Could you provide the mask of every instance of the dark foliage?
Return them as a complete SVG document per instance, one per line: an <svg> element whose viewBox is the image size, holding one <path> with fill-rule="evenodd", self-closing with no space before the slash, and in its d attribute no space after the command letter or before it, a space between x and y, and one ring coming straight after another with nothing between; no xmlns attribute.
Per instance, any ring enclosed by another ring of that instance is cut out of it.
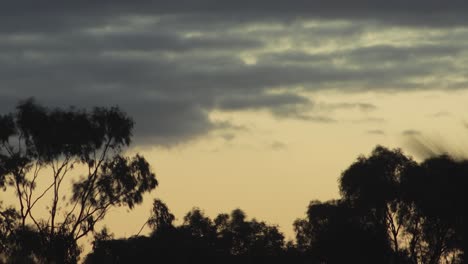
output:
<svg viewBox="0 0 468 264"><path fill-rule="evenodd" d="M347 203L343 201L331 201L323 203L315 201L310 203L307 213L307 219L297 220L294 225L297 235L297 239L298 247L304 254L313 256L314 259L321 263L387 263L391 255L391 250L389 242L386 238L386 230L381 227L376 225L360 214L361 212L352 207Z"/></svg>
<svg viewBox="0 0 468 264"><path fill-rule="evenodd" d="M468 162L454 160L448 156L433 157L419 164L397 149L390 150L378 145L369 156L361 156L340 176L341 199L326 202L314 201L309 204L306 218L295 220L296 242L284 243L284 238L277 228L255 220L247 221L244 211L237 209L230 214L219 214L213 221L196 207L185 216L183 224L177 227L173 225L174 217L163 202L156 199L149 222L154 231L151 236L117 240L97 240L93 253L86 258L89 263L114 262L127 263L135 260L135 256L141 257L140 261L167 257L179 263L185 263L205 261L214 257L222 258L222 262L241 263L251 263L267 261L271 263L422 263L464 263L466 248L466 197Z"/></svg>
<svg viewBox="0 0 468 264"><path fill-rule="evenodd" d="M13 190L17 198L16 207L0 211L0 238L3 257L8 257L12 263L21 262L19 258L29 259L34 262L52 263L76 263L80 250L76 243L79 239L94 231L95 224L103 219L110 208L117 206L125 206L131 208L143 201L143 194L154 189L158 183L147 161L138 155L132 158L122 156L122 150L130 144L134 121L116 107L108 108L94 108L91 112L73 108L65 109L47 109L31 99L18 103L15 113L0 116L0 188ZM44 199L50 199L46 210L49 215L42 220L33 215L35 210ZM67 177L73 181L71 194L64 193L62 184ZM70 175L77 166L88 172L84 176ZM37 189L38 182L51 184Z"/></svg>
<svg viewBox="0 0 468 264"><path fill-rule="evenodd" d="M100 240L96 241L93 253L86 258L87 263L127 263L131 261L145 262L149 259L168 258L176 262L193 261L208 257L234 257L245 260L251 257L258 257L272 256L285 257L284 237L277 228L253 219L247 222L245 213L237 208L230 215L224 214L218 215L214 221L209 218L200 209L195 208L184 217L184 223L176 227L172 225L173 217L168 210L166 205L159 200L155 200L149 224L154 228L151 237L133 237L128 239L112 240Z"/></svg>
<svg viewBox="0 0 468 264"><path fill-rule="evenodd" d="M77 263L81 251L76 241L90 233L94 234L93 251L85 257L85 263L150 263L168 261L172 263L196 263L213 260L224 263L371 263L407 264L465 263L467 246L466 233L468 161L454 159L447 155L433 157L418 163L398 149L389 149L378 146L367 156L361 156L343 172L339 180L341 199L324 202L313 201L309 204L306 217L295 221L296 240L285 243L284 236L277 227L255 219L249 219L241 209L235 209L229 214L221 213L211 220L200 208L194 208L184 216L182 225L174 225L175 217L163 201L155 199L147 224L152 230L150 236L136 236L115 240L106 228L96 233L95 224L104 218L110 207L119 206L131 208L143 201L143 194L154 189L158 184L148 162L142 156L128 157L122 156L122 149L130 144L133 121L117 108L96 108L89 112L75 109L48 109L37 104L31 99L19 104L15 113L0 116L0 186L3 190L14 189L19 203L11 208L0 203L0 263ZM63 178L77 166L81 166L89 172L82 177L73 179L72 194L63 201L60 188ZM38 201L51 196L48 219L35 219L33 212ZM53 183L37 193L36 184L38 177L48 177ZM40 173L44 168L51 168L52 176Z"/></svg>

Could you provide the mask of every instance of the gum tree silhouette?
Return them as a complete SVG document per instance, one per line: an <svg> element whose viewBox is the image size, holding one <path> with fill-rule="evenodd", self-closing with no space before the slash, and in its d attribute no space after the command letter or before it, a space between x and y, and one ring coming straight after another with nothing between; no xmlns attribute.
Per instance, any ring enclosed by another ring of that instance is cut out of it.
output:
<svg viewBox="0 0 468 264"><path fill-rule="evenodd" d="M96 108L90 112L73 109L47 109L30 100L19 103L15 113L0 116L0 188L16 190L17 207L6 207L0 203L0 262L21 263L45 262L72 263L77 261L80 251L76 241L90 233L94 234L93 250L85 259L85 263L145 263L168 258L174 263L201 262L213 257L233 258L229 263L252 263L267 260L271 263L399 263L409 264L465 263L467 246L466 233L468 160L455 160L447 155L433 157L418 163L398 149L388 149L379 145L367 156L361 156L344 171L339 179L341 198L327 202L313 201L309 204L306 217L295 221L296 242L284 244L284 236L277 227L255 219L248 220L243 210L235 209L229 214L221 213L212 220L200 208L194 208L183 217L183 224L174 226L175 217L163 201L155 199L147 224L152 230L150 236L135 236L124 239L114 239L106 228L97 233L93 226L103 219L107 211L114 206L126 206L130 208L143 201L143 194L156 188L157 181L147 162L140 155L130 158L122 156L122 150L130 144L133 121L117 108ZM70 195L62 200L64 179L79 167L87 171L84 177L74 178ZM37 219L33 213L43 199L49 199L48 219ZM49 185L40 188L37 183L48 181Z"/></svg>
<svg viewBox="0 0 468 264"><path fill-rule="evenodd" d="M407 226L406 230L410 238L408 252L412 263L464 263L462 259L466 253L466 220L467 210L466 201L468 201L467 193L468 161L458 161L446 155L430 158L419 164L412 166L405 172L401 182L406 208L404 215Z"/></svg>
<svg viewBox="0 0 468 264"><path fill-rule="evenodd" d="M468 161L457 161L446 155L430 158L418 164L398 149L391 150L378 145L369 156L362 156L343 172L340 179L340 189L343 199L322 203L316 200L310 203L306 219L298 219L294 224L296 234L297 250L318 262L335 263L355 262L360 263L410 263L414 264L457 263L464 263L466 248L466 214Z"/></svg>
<svg viewBox="0 0 468 264"><path fill-rule="evenodd" d="M269 225L264 222L253 219L249 221L246 220L246 215L241 209L234 209L230 215L225 214L221 214L216 217L214 221L220 247L227 251L232 255L255 256L278 256L283 254L284 248L284 235L280 232L276 226Z"/></svg>
<svg viewBox="0 0 468 264"><path fill-rule="evenodd" d="M15 256L14 250L24 257L40 259L46 262L76 262L80 249L76 246L78 240L94 230L95 224L103 219L111 207L124 206L131 208L142 202L144 193L153 190L157 185L157 181L148 163L142 156L126 157L122 155L123 148L130 145L133 126L133 120L117 108L95 108L89 112L72 108L66 109L49 109L37 104L34 100L30 99L17 104L16 112L0 116L0 187L14 189L17 197L17 228L13 230L11 224L5 224L10 218L4 216L0 223L3 228L9 229L10 253ZM34 214L35 210L45 199L49 199L46 218L40 219ZM73 180L71 191L65 191L63 186L68 180ZM47 183L46 187L38 188L38 182ZM81 176L69 175L78 170ZM31 249L27 246L30 241L38 241L31 244Z"/></svg>
<svg viewBox="0 0 468 264"><path fill-rule="evenodd" d="M159 199L155 199L153 203L153 205L151 215L147 222L152 230L153 230L153 234L154 233L160 232L158 233L169 231L167 230L172 230L174 227L173 223L175 219L175 217L170 211L166 204L161 200Z"/></svg>
<svg viewBox="0 0 468 264"><path fill-rule="evenodd" d="M232 263L255 263L254 257L275 257L267 260L271 263L400 263L408 264L464 263L466 250L466 214L468 162L456 160L446 155L430 158L420 163L403 154L401 150L377 146L369 156L361 156L343 172L339 179L342 198L326 202L312 201L308 208L306 218L295 220L296 243L284 244L284 237L277 228L255 220L247 220L244 211L237 209L228 214L220 214L213 220L203 214L202 210L195 208L184 216L184 222L179 226L173 226L174 217L162 201L155 200L149 222L153 230L151 237L133 237L128 239L110 240L100 243L88 257L89 263L112 263L120 259L124 263L135 261L137 255L139 261L168 257L180 264L206 260L211 257L237 257Z"/></svg>
<svg viewBox="0 0 468 264"><path fill-rule="evenodd" d="M219 214L214 221L207 217L201 209L194 208L184 216L184 220L182 224L176 227L172 225L173 217L164 203L159 200L155 200L149 222L153 230L150 237L137 236L126 239L96 241L93 251L86 257L86 263L113 263L118 260L122 263L128 263L138 261L144 262L150 259L168 258L177 263L188 263L192 261L202 261L209 257L235 257L244 260L248 257L284 256L284 235L274 226L253 219L247 222L245 213L239 209L234 210L229 214Z"/></svg>
<svg viewBox="0 0 468 264"><path fill-rule="evenodd" d="M0 263L7 262L6 257L11 254L10 245L10 240L13 236L13 231L17 230L20 216L15 209L11 207L9 208L3 208L1 200L0 202Z"/></svg>
<svg viewBox="0 0 468 264"><path fill-rule="evenodd" d="M341 200L335 200L326 202L312 201L308 207L306 219L299 219L295 221L294 228L296 232L297 246L298 250L307 256L311 256L316 263L388 263L388 260L391 255L391 249L386 234L386 230L362 217L359 211L352 207L347 203Z"/></svg>
<svg viewBox="0 0 468 264"><path fill-rule="evenodd" d="M386 230L388 234L388 239L391 243L394 254L393 258L396 263L400 262L403 222L400 210L404 205L401 199L401 192L400 183L402 173L410 166L416 164L412 159L406 156L398 149L391 150L378 145L368 157L361 156L347 169L342 174L340 181L340 189L343 199L347 202L354 208L359 211L363 218L378 228Z"/></svg>

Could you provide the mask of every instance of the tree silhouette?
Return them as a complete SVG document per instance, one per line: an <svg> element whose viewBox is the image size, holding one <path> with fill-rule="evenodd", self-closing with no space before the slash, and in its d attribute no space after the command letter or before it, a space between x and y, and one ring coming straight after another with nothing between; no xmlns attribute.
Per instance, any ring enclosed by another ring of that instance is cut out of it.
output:
<svg viewBox="0 0 468 264"><path fill-rule="evenodd" d="M15 240L22 240L18 244L24 244L35 237L41 241L37 244L44 250L37 251L31 250L36 258L42 258L47 262L75 262L77 257L69 259L65 256L72 251L79 251L75 242L94 230L95 224L103 219L111 207L124 206L131 208L142 202L143 194L152 190L157 186L157 181L147 161L139 155L131 158L122 155L122 150L131 143L133 120L117 108L95 108L89 112L72 108L66 109L49 109L39 105L31 99L17 104L16 112L0 116L0 187L14 189L17 197L17 212L19 216L19 229L16 233ZM33 210L45 199L50 199L47 209L48 217L39 220ZM69 178L73 180L70 196L63 188L64 181L73 171L78 171L82 175L85 170L85 176ZM44 188L38 188L38 183L48 183ZM30 223L34 228L28 227Z"/></svg>
<svg viewBox="0 0 468 264"><path fill-rule="evenodd" d="M157 233L157 232L161 233L174 228L173 223L174 219L175 221L175 216L171 213L170 213L169 209L165 203L159 199L155 199L154 201L150 218L148 219L148 223L149 225L153 231L153 233Z"/></svg>
<svg viewBox="0 0 468 264"><path fill-rule="evenodd" d="M126 239L103 241L88 258L93 263L120 261L124 263L140 260L167 257L178 263L200 262L216 255L226 262L225 257L237 257L231 263L251 263L265 261L265 257L275 257L267 260L271 263L403 263L407 264L464 263L466 250L466 214L468 161L456 160L446 155L430 158L418 164L399 150L377 146L369 156L361 156L343 172L339 179L342 198L326 202L312 201L309 205L306 218L296 220L293 225L296 232L296 243L288 242L285 246L283 234L276 227L254 219L248 220L243 210L235 209L229 214L221 213L212 220L196 207L186 214L180 226L173 226L174 216L162 201L155 200L149 222L153 230L151 237L133 237Z"/></svg>
<svg viewBox="0 0 468 264"><path fill-rule="evenodd" d="M342 174L340 181L340 190L344 200L350 203L352 207L360 211L361 215L376 226L386 229L394 251L394 262L400 262L401 248L401 233L403 226L403 221L401 218L400 209L404 205L401 199L401 190L400 186L401 176L407 167L417 164L412 159L406 156L398 149L391 150L378 145L368 157L361 156L347 169Z"/></svg>
<svg viewBox="0 0 468 264"><path fill-rule="evenodd" d="M13 237L13 233L17 230L20 216L15 209L11 207L4 209L2 206L2 201L0 201L0 262L6 262L6 257L10 254L11 250L9 245L11 244L9 240Z"/></svg>
<svg viewBox="0 0 468 264"><path fill-rule="evenodd" d="M468 161L457 161L446 155L430 158L421 163L411 167L405 172L402 178L402 186L405 203L408 209L404 213L408 228L406 229L411 238L410 243L409 254L413 263L439 263L446 260L452 263L462 262L462 253L466 251L466 235L465 231L467 210L466 206L467 194Z"/></svg>
<svg viewBox="0 0 468 264"><path fill-rule="evenodd" d="M122 150L130 144L133 121L117 108L96 108L89 112L75 109L48 109L37 104L32 99L19 103L15 113L0 116L0 188L14 190L18 202L16 207L4 206L0 201L0 262L21 263L76 263L81 252L76 241L90 233L94 234L93 251L85 258L85 263L140 263L168 259L173 263L201 262L217 256L224 264L227 258L235 259L229 263L253 263L267 260L271 263L401 263L408 264L465 263L467 248L466 232L468 160L456 160L448 155L432 157L418 163L398 149L389 149L378 145L368 156L360 156L339 176L340 199L325 202L313 201L308 206L306 217L295 221L296 241L285 244L283 235L276 226L254 219L248 219L244 211L237 209L228 214L222 213L212 219L196 206L184 216L182 224L175 226L175 217L163 201L155 199L147 223L152 231L150 235L116 239L105 229L96 232L94 225L103 219L110 208L117 206L133 207L142 202L143 194L156 188L158 183L146 160L138 155L131 158L122 155ZM81 177L72 177L71 195L67 196L63 186L65 177L78 170L87 172ZM50 199L46 219L37 218L35 213L40 201ZM39 183L48 183L42 189Z"/></svg>
<svg viewBox="0 0 468 264"><path fill-rule="evenodd" d="M466 250L466 206L467 196L465 191L467 187L466 178L468 174L468 161L457 161L446 155L430 158L418 164L398 149L391 150L378 145L369 156L361 156L340 176L340 189L343 199L323 203L318 201L311 202L305 219L298 219L294 224L296 235L297 251L312 257L313 261L331 263L357 262L364 263L463 263Z"/></svg>
<svg viewBox="0 0 468 264"><path fill-rule="evenodd" d="M351 207L349 203L339 200L322 203L318 201L312 201L309 206L306 219L299 219L295 221L294 226L297 238L297 247L303 254L311 256L314 261L318 263L389 263L388 259L391 255L391 250L386 234L386 230L362 217L359 211Z"/></svg>
<svg viewBox="0 0 468 264"><path fill-rule="evenodd" d="M342 174L340 188L344 200L360 212L361 217L366 218L377 226L381 225L387 230L388 238L391 243L393 252L393 263L461 263L466 246L464 231L466 210L466 178L468 174L468 161L457 161L447 155L430 158L418 164L397 149L391 150L378 146L374 150L369 157L360 157Z"/></svg>
<svg viewBox="0 0 468 264"><path fill-rule="evenodd" d="M236 209L231 212L231 215L223 214L218 215L215 219L215 226L218 234L219 246L228 252L233 255L256 256L269 256L282 255L284 248L284 235L280 232L276 226L269 225L264 222L260 222L255 219L247 222L245 213L241 209Z"/></svg>
<svg viewBox="0 0 468 264"><path fill-rule="evenodd" d="M122 263L139 262L146 262L163 257L169 259L174 263L185 263L205 261L207 258L222 257L224 262L228 257L235 257L239 259L235 263L244 263L251 257L284 256L284 235L275 227L253 219L247 222L245 213L239 209L233 210L232 214L219 214L214 221L207 217L201 209L194 208L184 216L184 220L182 224L176 227L168 224L173 218L166 205L161 200L155 200L149 223L166 223L161 225L151 224L153 231L150 237L132 237L128 239L104 240L96 241L94 249L86 258L86 263L113 263L117 261Z"/></svg>

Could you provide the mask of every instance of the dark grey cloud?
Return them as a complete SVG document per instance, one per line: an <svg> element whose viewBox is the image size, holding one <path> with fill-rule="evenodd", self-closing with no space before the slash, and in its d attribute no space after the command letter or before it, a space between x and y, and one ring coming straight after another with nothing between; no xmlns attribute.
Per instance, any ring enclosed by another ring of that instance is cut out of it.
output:
<svg viewBox="0 0 468 264"><path fill-rule="evenodd" d="M290 93L283 93L281 94L251 94L222 97L216 101L216 108L220 110L227 111L252 110L258 110L269 109L274 116L284 118L296 118L304 120L308 119L312 121L311 117L304 114L304 112L307 112L307 108L311 107L314 104L306 97ZM315 119L320 122L329 121L324 119L323 120Z"/></svg>
<svg viewBox="0 0 468 264"><path fill-rule="evenodd" d="M144 103L140 101L136 101L131 104L125 103L120 104L123 109L128 109L127 112L136 119L135 132L136 143L140 145L158 145L171 146L180 143L182 138L184 142L206 134L211 130L221 128L225 130L230 128L227 123L217 123L210 120L205 110L196 105L185 102L157 101L152 100Z"/></svg>
<svg viewBox="0 0 468 264"><path fill-rule="evenodd" d="M260 110L267 111L277 118L293 118L306 121L327 123L336 122L332 117L315 112L316 104L303 92L333 90L344 92L375 91L402 91L420 89L462 89L468 87L468 80L460 78L466 74L468 48L463 44L468 40L468 30L461 28L452 31L449 25L465 26L466 2L407 1L294 1L217 1L211 0L189 1L95 1L87 0L75 2L18 0L3 3L0 13L0 110L4 112L12 110L16 101L32 96L47 105L89 107L97 105L118 105L135 118L137 142L141 144L173 145L200 137L215 130L224 130L226 135L238 130L239 125L210 119L210 112L216 110L228 112ZM334 109L355 109L371 111L377 108L372 102L346 102L328 106ZM415 33L409 40L391 39L408 31ZM385 34L379 41L368 37L377 34ZM382 120L359 119L356 123ZM438 26L437 33L424 34ZM427 30L418 35L419 30Z"/></svg>
<svg viewBox="0 0 468 264"><path fill-rule="evenodd" d="M220 98L217 103L218 108L224 110L236 110L248 108L269 108L280 105L286 105L307 104L311 103L309 99L305 97L294 94L267 94L261 97L253 96L247 94L235 97L228 97Z"/></svg>
<svg viewBox="0 0 468 264"><path fill-rule="evenodd" d="M304 17L328 19L366 19L382 21L389 23L417 25L446 25L463 24L467 22L466 13L468 6L467 1L457 0L444 1L430 0L415 0L411 1L397 0L393 1L377 0L359 0L355 1L335 0L324 1L312 0L282 1L278 0L232 1L201 0L197 1L176 0L172 1L144 0L138 2L121 0L109 1L93 1L89 0L70 2L66 2L55 0L47 0L39 2L32 0L18 0L4 3L0 12L3 22L15 21L14 17L23 17L16 26L17 30L28 30L35 25L40 29L57 30L79 24L88 25L94 21L106 22L109 17L129 14L136 15L186 15L220 16L237 20L282 18L286 20L298 17ZM5 30L11 30L11 27L7 27L2 23L0 29Z"/></svg>
<svg viewBox="0 0 468 264"><path fill-rule="evenodd" d="M223 36L222 38L214 36L191 36L185 37L175 32L164 32L164 30L153 32L148 30L137 32L131 31L88 33L90 32L64 32L58 35L34 34L29 36L13 35L4 34L2 39L0 39L0 49L4 52L26 51L45 52L59 52L58 55L71 52L76 54L80 54L106 52L131 51L150 52L167 51L180 52L184 52L196 50L212 50L227 49L231 50L251 48L257 48L262 46L261 40L236 37Z"/></svg>

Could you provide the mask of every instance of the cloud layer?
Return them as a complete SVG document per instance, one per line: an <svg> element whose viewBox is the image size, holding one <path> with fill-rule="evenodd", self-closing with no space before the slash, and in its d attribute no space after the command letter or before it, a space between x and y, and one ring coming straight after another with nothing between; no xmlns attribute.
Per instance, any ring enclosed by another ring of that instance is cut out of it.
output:
<svg viewBox="0 0 468 264"><path fill-rule="evenodd" d="M210 119L210 113L214 110L229 112L242 111L268 111L276 117L332 123L333 118L314 114L317 103L304 94L326 90L334 90L346 93L364 91L386 91L401 92L418 89L465 89L468 85L466 76L468 48L464 45L468 39L466 12L468 8L466 1L351 1L263 1L215 1L211 0L191 1L117 1L77 1L72 3L56 1L12 1L4 4L0 10L0 111L9 111L17 100L32 96L49 105L75 105L83 107L98 105L119 105L137 120L136 135L142 144L172 145L202 136L216 129L230 130L233 126L225 122L220 124ZM371 103L344 102L328 106L330 110L356 108L366 112L377 107Z"/></svg>

